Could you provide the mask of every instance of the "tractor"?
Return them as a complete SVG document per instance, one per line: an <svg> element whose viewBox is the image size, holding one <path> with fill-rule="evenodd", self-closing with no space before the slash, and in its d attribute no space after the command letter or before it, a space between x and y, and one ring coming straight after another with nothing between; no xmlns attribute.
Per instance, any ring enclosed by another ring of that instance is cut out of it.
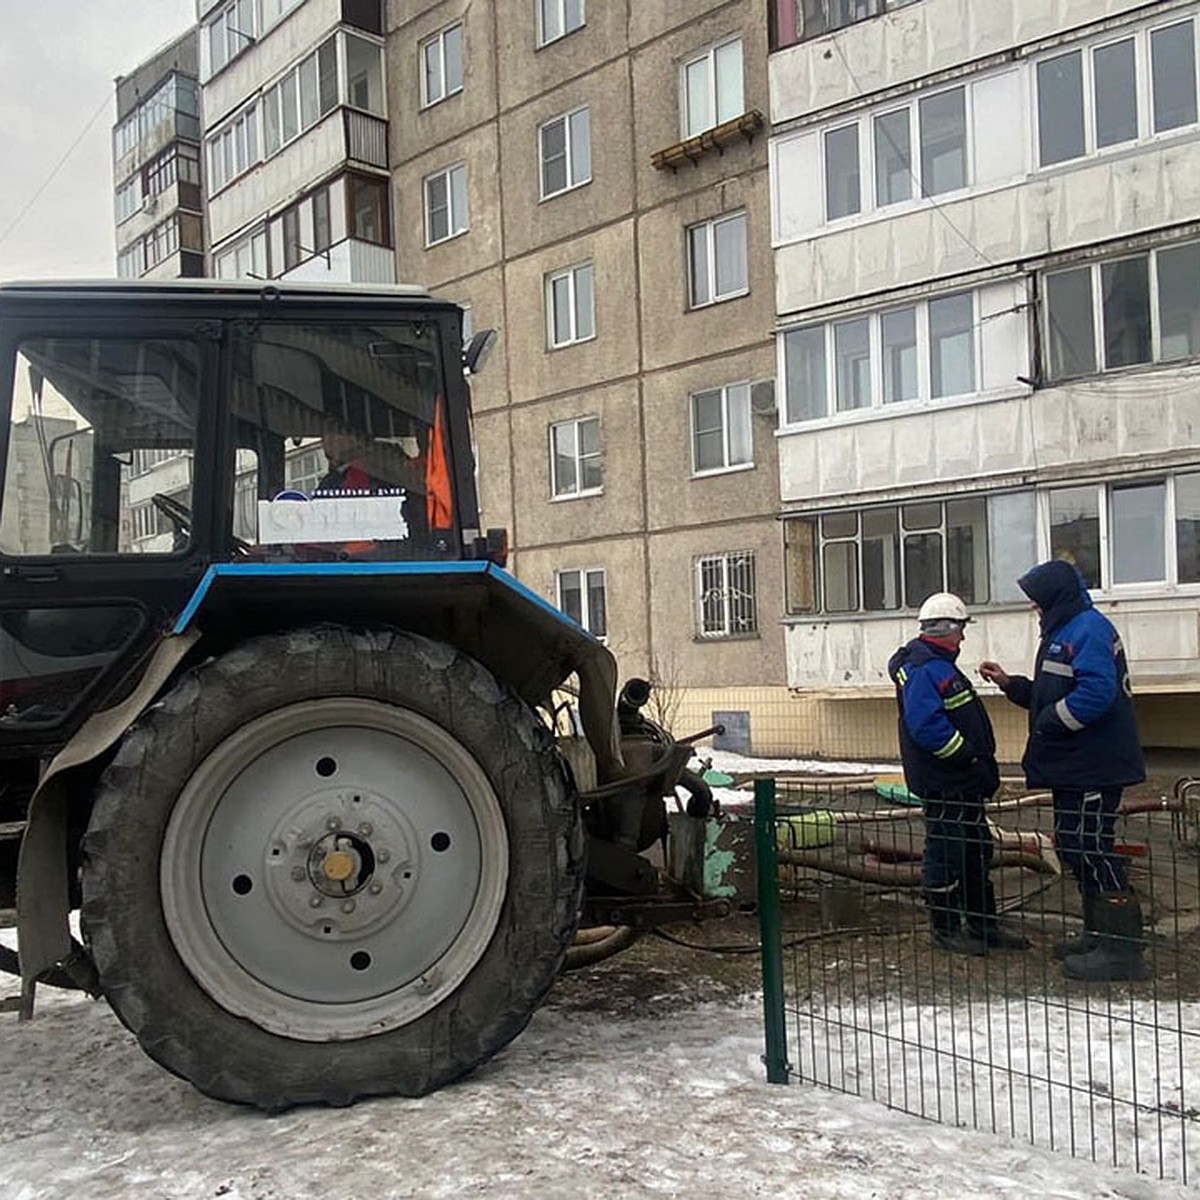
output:
<svg viewBox="0 0 1200 1200"><path fill-rule="evenodd" d="M211 1097L275 1110L382 1094L421 1095L463 1076L518 1035L573 955L586 962L653 925L725 914L729 905L676 883L659 857L677 784L686 788L688 820L704 820L712 797L686 765L691 749L645 717L646 683L632 679L618 693L616 660L604 644L505 570L506 534L479 526L468 388L492 334L462 344L461 310L417 288L194 281L12 284L0 287L0 372L7 406L0 525L0 906L18 938L0 958L23 982L11 1005L29 1017L39 981L102 995L152 1058Z"/></svg>

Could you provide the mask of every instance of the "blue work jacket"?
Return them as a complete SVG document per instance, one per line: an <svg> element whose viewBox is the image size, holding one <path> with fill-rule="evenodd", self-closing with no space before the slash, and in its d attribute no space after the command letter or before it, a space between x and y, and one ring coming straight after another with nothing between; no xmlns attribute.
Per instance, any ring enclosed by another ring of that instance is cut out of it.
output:
<svg viewBox="0 0 1200 1200"><path fill-rule="evenodd" d="M888 662L888 672L895 685L899 710L898 733L907 788L922 799L985 798L995 793L999 785L994 732L987 711L968 678L955 665L957 653L918 637L899 649Z"/></svg>
<svg viewBox="0 0 1200 1200"><path fill-rule="evenodd" d="M1144 762L1136 726L1128 667L1121 639L1112 623L1094 608L1081 576L1071 564L1057 560L1036 566L1018 581L1023 591L1042 609L1041 636L1033 678L1013 676L1004 690L1010 700L1029 710L1029 736L1022 763L1029 786L1079 790L1126 786L1145 780Z"/></svg>

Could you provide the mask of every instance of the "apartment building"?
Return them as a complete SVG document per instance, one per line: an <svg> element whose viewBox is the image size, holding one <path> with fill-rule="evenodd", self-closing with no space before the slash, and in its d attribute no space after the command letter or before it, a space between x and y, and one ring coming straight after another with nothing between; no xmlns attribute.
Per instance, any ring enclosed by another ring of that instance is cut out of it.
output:
<svg viewBox="0 0 1200 1200"><path fill-rule="evenodd" d="M210 240L210 273L219 278L285 278L321 282L391 283L396 280L388 183L388 125L383 62L384 0L197 0L199 67L204 113L204 144Z"/></svg>
<svg viewBox="0 0 1200 1200"><path fill-rule="evenodd" d="M468 329L498 328L498 349L473 385L481 496L486 522L509 528L518 577L608 641L626 675L654 671L688 699L677 725L709 723L714 705L747 711L751 694L784 691L774 387L773 306L765 118L767 92L765 24L760 4L703 0L501 0L478 6L461 0L398 0L389 5L387 89L392 110L390 153L399 270L468 308Z"/></svg>
<svg viewBox="0 0 1200 1200"><path fill-rule="evenodd" d="M1055 555L1074 562L1123 635L1131 665L1143 738L1148 745L1194 747L1200 704L1200 135L1196 44L1200 7L1184 0L1017 0L995 5L962 0L775 0L771 7L770 174L779 381L779 478L784 517L787 682L828 753L893 754L894 712L884 668L890 651L913 632L916 607L927 593L946 587L961 594L977 616L962 653L967 665L989 657L1023 670L1033 663L1037 627L1014 581L1031 563ZM1009 757L1019 752L1023 716L997 697L991 704Z"/></svg>
<svg viewBox="0 0 1200 1200"><path fill-rule="evenodd" d="M113 130L114 215L116 234L117 274L124 278L168 278L203 275L205 251L200 156L200 128L196 33L191 29L115 83L117 120Z"/></svg>

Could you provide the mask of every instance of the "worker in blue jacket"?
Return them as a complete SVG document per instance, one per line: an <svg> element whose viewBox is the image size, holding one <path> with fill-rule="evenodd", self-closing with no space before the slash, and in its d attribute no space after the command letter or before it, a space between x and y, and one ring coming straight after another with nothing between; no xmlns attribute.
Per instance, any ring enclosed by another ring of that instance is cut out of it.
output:
<svg viewBox="0 0 1200 1200"><path fill-rule="evenodd" d="M1138 898L1129 886L1125 862L1114 850L1114 827L1123 787L1145 780L1145 769L1136 726L1128 668L1122 642L1112 623L1094 608L1083 579L1071 562L1056 560L1037 565L1017 582L1039 612L1041 637L1033 679L1009 675L997 662L981 662L980 674L1029 712L1029 734L1023 764L1029 786L1052 789L1057 849L1081 888L1084 917L1084 934L1057 947L1066 977L1099 981L1143 978L1142 917Z"/></svg>
<svg viewBox="0 0 1200 1200"><path fill-rule="evenodd" d="M964 602L955 594L942 592L929 596L918 611L919 636L900 648L888 662L888 672L896 688L900 750L908 789L922 800L925 827L922 881L934 945L952 952L979 955L991 948L1025 949L1027 940L1002 929L997 919L994 891L989 877L994 845L985 817L985 803L1000 787L994 734L988 714L966 675L955 666L969 618Z"/></svg>

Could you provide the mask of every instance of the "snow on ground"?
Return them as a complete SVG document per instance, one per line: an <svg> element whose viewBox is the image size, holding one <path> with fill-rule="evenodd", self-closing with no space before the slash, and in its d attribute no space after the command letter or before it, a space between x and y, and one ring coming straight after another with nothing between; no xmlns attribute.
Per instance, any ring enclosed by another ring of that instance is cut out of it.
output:
<svg viewBox="0 0 1200 1200"><path fill-rule="evenodd" d="M756 758L729 751L723 751L704 746L697 748L697 756L703 760L710 760L713 769L733 775L755 773L782 775L812 774L817 775L853 776L900 773L898 763L872 763L807 759Z"/></svg>
<svg viewBox="0 0 1200 1200"><path fill-rule="evenodd" d="M1162 1200L1196 1195L1189 1189L1082 1161L1017 1140L921 1121L871 1102L802 1084L768 1085L764 1080L761 1002L681 1010L659 1020L572 1015L545 1006L512 1046L464 1082L419 1100L379 1099L344 1109L305 1109L274 1117L208 1100L149 1061L103 1003L43 988L31 1024L5 1015L0 1057L5 1086L0 1096L0 1172L5 1200L191 1200L298 1200L310 1197L429 1197L574 1198L711 1197L901 1198L1014 1197Z"/></svg>

